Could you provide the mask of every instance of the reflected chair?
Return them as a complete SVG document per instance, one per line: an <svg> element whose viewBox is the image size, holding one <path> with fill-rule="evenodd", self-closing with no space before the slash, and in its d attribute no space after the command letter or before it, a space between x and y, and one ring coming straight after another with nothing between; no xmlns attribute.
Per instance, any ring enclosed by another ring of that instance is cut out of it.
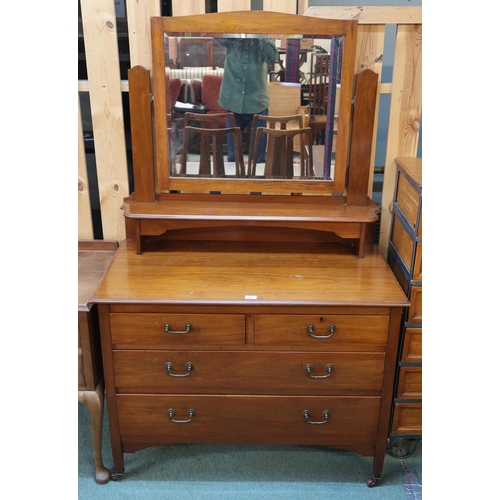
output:
<svg viewBox="0 0 500 500"><path fill-rule="evenodd" d="M257 153L257 146L262 133L257 138L257 132L259 128L266 128L257 126L258 121L265 120L269 129L293 132L307 128L307 115L301 113L297 114L284 116L258 115L254 115L252 123L248 167L249 176L256 177ZM280 163L282 159L277 156L281 153L285 153L286 149L283 149L284 143L288 142L285 135L267 134L266 138L269 139L267 145L265 175L270 177L272 169L272 163ZM308 175L307 151L305 147L306 145L303 134L291 134L287 135L292 138L291 146L292 162L294 150L300 153L301 176ZM275 142L279 143L278 147L275 146Z"/></svg>
<svg viewBox="0 0 500 500"><path fill-rule="evenodd" d="M226 177L226 173L223 154L223 143L229 133L233 133L235 158L235 173L236 177L245 177L245 172L241 140L241 132L238 127L218 128L208 128L189 126L184 127L183 138L183 147L181 159L181 175L187 175L187 161L189 138L193 135L199 135L200 139L200 150L198 170L197 175L207 177Z"/></svg>
<svg viewBox="0 0 500 500"><path fill-rule="evenodd" d="M221 129L225 127L228 119L232 127L236 127L234 113L222 113L204 114L189 112L184 113L183 130L188 126L212 129ZM224 142L224 134L216 137L217 141L217 146L214 151L214 158L216 162L218 172L224 171L223 153L224 143L227 143L227 138ZM188 133L186 147L186 136L184 131L183 140L183 154L189 152L190 143ZM203 136L203 140L208 141L204 146L206 151L210 151L210 145L211 137ZM181 163L181 174L186 175L185 163ZM200 153L201 155L202 142L200 142Z"/></svg>
<svg viewBox="0 0 500 500"><path fill-rule="evenodd" d="M177 129L176 122L173 118L173 109L177 100L181 99L184 97L186 90L186 84L179 78L171 78L169 72L168 68L166 68L165 73L166 100L167 132L171 144L174 145L176 142ZM169 148L169 166L170 172L174 172L175 168L175 157L176 153L175 146Z"/></svg>
<svg viewBox="0 0 500 500"><path fill-rule="evenodd" d="M270 104L268 108L268 114L272 116L287 116L299 114L303 114L303 122L302 127L309 127L309 112L306 106L301 106L301 87L300 83L277 82L270 82L268 85L268 92L270 100ZM287 123L287 129L300 128L298 121L291 121ZM300 152L300 143L299 136L296 136L294 144L294 151Z"/></svg>
<svg viewBox="0 0 500 500"><path fill-rule="evenodd" d="M310 81L309 86L309 102L308 106L310 117L310 126L313 132L314 139L319 143L324 143L321 139L318 141L319 137L317 132L326 130L328 95L330 60L330 54L326 53L313 53L311 56Z"/></svg>
<svg viewBox="0 0 500 500"><path fill-rule="evenodd" d="M310 176L313 171L313 152L312 145L313 135L310 127L294 129L257 127L255 134L255 139L251 144L258 144L262 134L267 134L268 138L264 175L267 178L273 178L292 179L294 176L294 140L299 135L302 146L302 152L300 155L300 177ZM256 155L253 155L248 167L251 168L252 176L256 176Z"/></svg>
<svg viewBox="0 0 500 500"><path fill-rule="evenodd" d="M198 103L205 105L205 114L214 114L227 112L227 110L220 105L218 101L222 82L222 76L214 74L205 74L200 78L194 78L190 80L189 89L189 102L197 104ZM221 127L226 126L225 124L220 124Z"/></svg>
<svg viewBox="0 0 500 500"><path fill-rule="evenodd" d="M227 121L225 120L229 119L232 127L236 127L235 122L234 113L228 112L208 114L195 113L191 112L185 112L184 115L184 127L189 126L194 126L198 125L205 128L225 128ZM224 126L220 126L223 122ZM193 122L197 122L194 125Z"/></svg>

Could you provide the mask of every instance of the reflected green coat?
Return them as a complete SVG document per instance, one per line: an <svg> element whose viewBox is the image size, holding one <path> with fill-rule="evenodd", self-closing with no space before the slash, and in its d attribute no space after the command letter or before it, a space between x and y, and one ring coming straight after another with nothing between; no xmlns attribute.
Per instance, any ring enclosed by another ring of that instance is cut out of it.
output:
<svg viewBox="0 0 500 500"><path fill-rule="evenodd" d="M224 68L224 73L219 96L219 104L227 110L240 114L256 114L266 109L270 102L267 89L268 81L268 65L278 60L278 53L274 41L269 39L249 38L242 39L228 38L217 38L218 42L226 47L226 54Z"/></svg>

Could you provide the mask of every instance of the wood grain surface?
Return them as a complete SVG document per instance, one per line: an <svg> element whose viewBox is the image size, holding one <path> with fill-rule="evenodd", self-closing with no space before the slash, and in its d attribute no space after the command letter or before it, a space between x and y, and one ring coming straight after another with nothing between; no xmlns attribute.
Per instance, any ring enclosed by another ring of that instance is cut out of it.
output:
<svg viewBox="0 0 500 500"><path fill-rule="evenodd" d="M108 272L92 300L96 303L144 302L159 304L182 304L253 305L287 305L294 304L317 306L355 306L361 304L383 306L407 306L408 302L385 261L375 248L362 259L353 255L350 249L338 244L301 243L284 245L254 242L159 242L142 255L137 255L135 242L126 240L122 243Z"/></svg>

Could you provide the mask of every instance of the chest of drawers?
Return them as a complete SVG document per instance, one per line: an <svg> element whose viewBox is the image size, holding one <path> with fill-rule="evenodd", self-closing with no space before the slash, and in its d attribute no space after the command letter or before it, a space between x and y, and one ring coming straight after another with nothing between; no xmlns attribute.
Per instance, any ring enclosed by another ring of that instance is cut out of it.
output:
<svg viewBox="0 0 500 500"><path fill-rule="evenodd" d="M124 241L92 301L98 305L112 449L116 476L124 473L124 455L146 447L180 443L247 443L324 445L374 457L370 487L381 476L386 446L397 357L400 317L408 301L383 258L373 249L361 260L348 248L333 244L261 244L254 242L170 242L137 256L134 241Z"/></svg>
<svg viewBox="0 0 500 500"><path fill-rule="evenodd" d="M387 261L411 302L410 308L404 310L401 328L401 337L390 431L391 447L398 453L406 453L407 444L422 438L422 243L422 158L397 158L396 186L392 214L392 221Z"/></svg>

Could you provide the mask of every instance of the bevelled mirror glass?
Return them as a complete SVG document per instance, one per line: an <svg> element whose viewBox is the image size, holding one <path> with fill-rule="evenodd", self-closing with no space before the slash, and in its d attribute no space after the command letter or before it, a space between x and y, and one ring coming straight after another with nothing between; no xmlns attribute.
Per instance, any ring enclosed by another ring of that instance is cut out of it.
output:
<svg viewBox="0 0 500 500"><path fill-rule="evenodd" d="M153 85L156 141L156 181L158 191L249 193L294 193L343 195L345 190L352 93L356 23L351 21L327 21L301 16L286 15L269 12L252 11L152 19L153 53Z"/></svg>

